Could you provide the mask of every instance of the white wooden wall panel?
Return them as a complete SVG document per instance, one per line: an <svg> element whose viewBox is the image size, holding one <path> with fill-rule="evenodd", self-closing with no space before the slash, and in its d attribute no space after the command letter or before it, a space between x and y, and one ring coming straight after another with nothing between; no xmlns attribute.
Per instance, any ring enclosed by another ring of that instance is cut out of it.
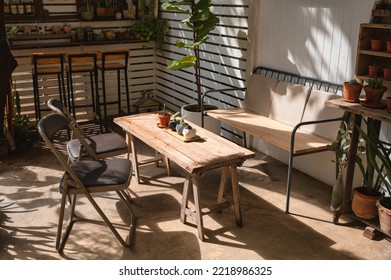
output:
<svg viewBox="0 0 391 280"><path fill-rule="evenodd" d="M254 42L252 48L255 65L262 65L321 79L341 83L354 77L354 70L360 22L369 22L374 0L331 0L327 1L319 0L263 0L254 2L257 16L257 24L253 27L256 31L250 41ZM334 156L332 152L306 156L294 160L294 167L330 185L334 184L335 174L332 162ZM261 141L254 139L253 144L255 148L281 161L286 163L288 157L286 153Z"/></svg>
<svg viewBox="0 0 391 280"><path fill-rule="evenodd" d="M218 27L212 31L206 44L201 47L201 69L203 90L214 88L223 88L229 86L243 86L245 77L247 46L248 20L249 0L227 0L225 1L213 1L214 6L212 8L213 12L220 18L220 23ZM160 101L165 102L170 109L176 111L183 105L187 103L193 103L196 96L194 82L193 69L188 69L180 71L170 71L166 69L166 65L169 60L179 58L189 51L179 49L175 46L175 42L179 39L192 39L192 33L183 26L179 21L185 17L183 15L160 10L160 15L164 18L168 20L170 29L166 39L167 44L164 48L165 52L162 54L157 54L157 82ZM224 102L218 102L213 99L208 100L209 103L217 103L221 107L227 106L225 103L238 105L243 96L235 98L234 92L233 97L222 95L217 98Z"/></svg>

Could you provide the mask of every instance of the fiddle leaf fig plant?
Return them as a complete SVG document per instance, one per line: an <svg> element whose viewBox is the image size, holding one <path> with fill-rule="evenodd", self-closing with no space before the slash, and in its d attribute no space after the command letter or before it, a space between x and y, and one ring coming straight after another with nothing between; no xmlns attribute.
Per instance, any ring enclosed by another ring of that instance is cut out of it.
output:
<svg viewBox="0 0 391 280"><path fill-rule="evenodd" d="M167 64L168 69L173 70L180 70L185 68L194 67L195 71L195 80L197 96L197 108L199 112L201 108L201 80L200 69L200 46L208 40L208 35L219 23L219 18L211 12L212 0L186 0L182 1L172 1L163 3L162 8L167 11L177 12L189 16L180 22L193 31L193 36L192 41L188 42L179 40L175 43L178 48L187 48L191 53L178 60L173 60Z"/></svg>

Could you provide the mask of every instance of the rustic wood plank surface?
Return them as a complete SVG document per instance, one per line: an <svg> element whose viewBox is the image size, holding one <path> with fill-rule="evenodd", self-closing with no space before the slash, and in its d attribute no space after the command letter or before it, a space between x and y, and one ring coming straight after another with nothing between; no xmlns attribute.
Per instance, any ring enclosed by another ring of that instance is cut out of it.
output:
<svg viewBox="0 0 391 280"><path fill-rule="evenodd" d="M145 113L141 114L115 118L114 122L125 130L177 164L189 173L202 173L217 168L233 164L241 165L247 159L255 156L254 152L244 148L213 133L201 128L194 124L190 124L197 129L197 135L202 139L192 142L184 142L169 134L162 129L157 127L156 113Z"/></svg>
<svg viewBox="0 0 391 280"><path fill-rule="evenodd" d="M220 120L238 129L246 132L278 147L286 151L290 151L290 142L292 130L292 126L284 124L278 121L273 120L269 118L246 110L242 108L235 108L233 109L222 109L207 111L207 115ZM295 154L305 153L313 151L323 150L327 150L327 145L331 143L332 141L316 135L301 130L297 130L296 134L294 150Z"/></svg>
<svg viewBox="0 0 391 280"><path fill-rule="evenodd" d="M345 111L376 119L381 121L390 122L391 122L391 113L383 109L375 109L369 108L364 106L359 103L351 103L347 102L342 99L334 99L336 100L331 100L326 102L327 106L339 108Z"/></svg>

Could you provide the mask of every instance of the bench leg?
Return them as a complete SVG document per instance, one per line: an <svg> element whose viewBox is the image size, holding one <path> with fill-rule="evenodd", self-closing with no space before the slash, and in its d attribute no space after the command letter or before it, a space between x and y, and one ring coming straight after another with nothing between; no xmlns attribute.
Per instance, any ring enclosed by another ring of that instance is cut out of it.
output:
<svg viewBox="0 0 391 280"><path fill-rule="evenodd" d="M289 213L290 194L291 189L292 173L293 158L293 154L294 153L290 152L289 158L288 169L287 182L286 199L286 206L285 213Z"/></svg>

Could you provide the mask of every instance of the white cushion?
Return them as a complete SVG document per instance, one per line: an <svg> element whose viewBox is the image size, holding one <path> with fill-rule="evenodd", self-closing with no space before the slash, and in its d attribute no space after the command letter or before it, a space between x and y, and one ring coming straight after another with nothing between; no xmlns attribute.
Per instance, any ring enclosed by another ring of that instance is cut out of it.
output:
<svg viewBox="0 0 391 280"><path fill-rule="evenodd" d="M325 103L328 100L340 98L340 96L322 91L316 90L312 90L308 101L305 109L302 121L310 121L342 117L343 111L339 109L326 106ZM306 125L301 127L302 130L306 131L325 138L331 140L335 140L337 135L338 130L342 122L330 122L322 124Z"/></svg>
<svg viewBox="0 0 391 280"><path fill-rule="evenodd" d="M276 88L275 93L273 97L269 118L276 120L289 125L294 126L301 121L307 99L309 98L310 88L303 85L296 84L284 82L279 82Z"/></svg>
<svg viewBox="0 0 391 280"><path fill-rule="evenodd" d="M244 106L246 109L251 111L265 116L269 116L270 107L272 100L274 92L278 83L278 80L260 75L254 74L250 76L245 95Z"/></svg>

